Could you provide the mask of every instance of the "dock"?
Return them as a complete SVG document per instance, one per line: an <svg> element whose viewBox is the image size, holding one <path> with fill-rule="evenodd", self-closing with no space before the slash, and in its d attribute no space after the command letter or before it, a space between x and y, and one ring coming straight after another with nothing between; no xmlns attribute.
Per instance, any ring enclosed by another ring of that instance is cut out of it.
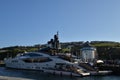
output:
<svg viewBox="0 0 120 80"><path fill-rule="evenodd" d="M120 63L119 65L117 64L101 64L103 65L99 65L99 69L102 70L109 70L113 71L112 74L119 74L120 76Z"/></svg>

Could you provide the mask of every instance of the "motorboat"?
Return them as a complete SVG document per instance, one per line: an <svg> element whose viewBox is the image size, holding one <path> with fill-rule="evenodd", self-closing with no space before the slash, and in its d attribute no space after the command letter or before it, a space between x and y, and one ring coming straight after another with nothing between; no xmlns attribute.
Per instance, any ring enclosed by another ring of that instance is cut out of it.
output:
<svg viewBox="0 0 120 80"><path fill-rule="evenodd" d="M16 56L17 57L11 58L7 58L4 60L6 67L11 68L19 69L32 70L37 70L42 72L56 74L61 75L76 76L86 76L91 74L87 72L79 66L73 63L63 59L59 58L59 56L52 56L48 54L40 52L28 52L26 53L21 53Z"/></svg>

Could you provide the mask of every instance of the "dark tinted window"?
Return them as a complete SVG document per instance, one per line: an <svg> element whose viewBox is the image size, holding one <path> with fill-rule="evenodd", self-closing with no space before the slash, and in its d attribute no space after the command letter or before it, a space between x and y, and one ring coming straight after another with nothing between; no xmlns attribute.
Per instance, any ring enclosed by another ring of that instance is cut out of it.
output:
<svg viewBox="0 0 120 80"><path fill-rule="evenodd" d="M42 55L34 53L28 53L21 55L24 56L36 57L42 56Z"/></svg>
<svg viewBox="0 0 120 80"><path fill-rule="evenodd" d="M39 63L52 61L53 60L47 57L44 57L42 58L30 59L25 59L22 61L29 63Z"/></svg>

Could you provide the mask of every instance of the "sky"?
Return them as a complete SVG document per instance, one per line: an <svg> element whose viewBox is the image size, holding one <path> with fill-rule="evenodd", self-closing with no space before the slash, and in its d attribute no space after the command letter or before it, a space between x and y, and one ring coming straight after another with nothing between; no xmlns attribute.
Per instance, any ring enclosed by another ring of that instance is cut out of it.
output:
<svg viewBox="0 0 120 80"><path fill-rule="evenodd" d="M120 0L0 0L0 48L19 45L17 46L25 46L39 44L46 44L49 39L53 38L54 33L55 35L59 30L59 36L60 42L84 41L113 41L120 42Z"/></svg>

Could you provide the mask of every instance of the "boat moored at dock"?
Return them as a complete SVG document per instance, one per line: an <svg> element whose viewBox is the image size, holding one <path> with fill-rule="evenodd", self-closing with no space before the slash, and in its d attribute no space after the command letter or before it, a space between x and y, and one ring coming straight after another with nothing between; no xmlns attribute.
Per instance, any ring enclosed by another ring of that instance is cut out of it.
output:
<svg viewBox="0 0 120 80"><path fill-rule="evenodd" d="M50 73L54 73L64 75L80 76L85 76L90 74L87 72L86 72L77 65L73 63L62 59L57 56L51 56L47 54L38 52L30 52L28 53L20 54L15 57L16 58L11 58L5 59L5 63L6 67L10 68L21 69L37 70L44 72Z"/></svg>

